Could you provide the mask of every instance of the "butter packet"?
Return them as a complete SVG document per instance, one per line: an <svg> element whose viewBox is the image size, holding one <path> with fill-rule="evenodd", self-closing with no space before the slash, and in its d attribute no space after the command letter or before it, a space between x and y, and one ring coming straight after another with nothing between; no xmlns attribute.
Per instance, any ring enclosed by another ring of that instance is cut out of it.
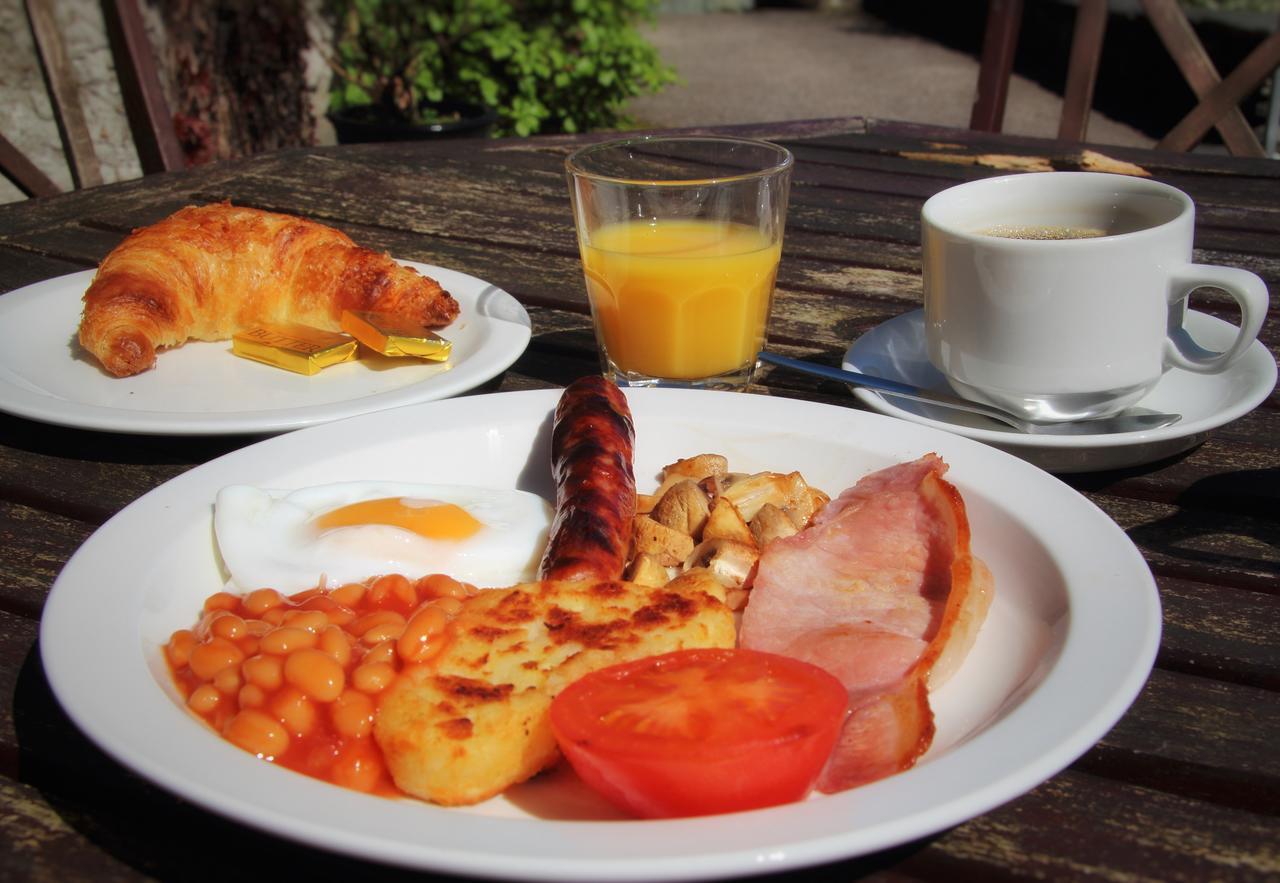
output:
<svg viewBox="0 0 1280 883"><path fill-rule="evenodd" d="M358 343L350 336L298 324L268 324L255 327L234 335L232 339L232 351L239 356L305 375L314 375L327 366L356 359Z"/></svg>
<svg viewBox="0 0 1280 883"><path fill-rule="evenodd" d="M451 342L424 327L387 313L348 310L343 312L340 321L342 329L371 349L384 355L398 357L411 356L434 361L444 361L448 359L451 349Z"/></svg>

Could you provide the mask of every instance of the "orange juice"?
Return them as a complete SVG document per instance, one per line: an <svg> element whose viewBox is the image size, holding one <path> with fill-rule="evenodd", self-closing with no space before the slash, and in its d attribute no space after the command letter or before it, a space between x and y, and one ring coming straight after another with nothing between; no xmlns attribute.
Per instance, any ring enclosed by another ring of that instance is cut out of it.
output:
<svg viewBox="0 0 1280 883"><path fill-rule="evenodd" d="M687 380L713 377L742 369L753 361L763 343L781 247L752 226L719 221L689 220L659 220L616 223L598 228L581 251L587 287L602 345L612 363L621 371L668 379Z"/></svg>

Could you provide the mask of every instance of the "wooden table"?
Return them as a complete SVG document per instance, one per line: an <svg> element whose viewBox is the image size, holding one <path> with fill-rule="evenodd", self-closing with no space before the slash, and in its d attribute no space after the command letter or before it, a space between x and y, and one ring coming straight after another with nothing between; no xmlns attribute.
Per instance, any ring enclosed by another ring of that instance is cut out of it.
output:
<svg viewBox="0 0 1280 883"><path fill-rule="evenodd" d="M1002 807L924 841L794 876L923 880L1102 877L1139 880L1275 879L1280 872L1280 506L1280 413L1274 393L1262 407L1213 433L1200 447L1162 463L1066 478L1129 533L1157 577L1164 608L1164 635L1155 669L1134 706L1101 742L1065 771ZM256 440L250 437L191 438L127 436L49 426L0 417L0 679L6 701L0 714L0 878L40 880L224 879L244 868L241 848L300 879L409 878L409 873L313 852L199 810L140 779L105 756L68 721L51 694L38 657L37 631L43 600L62 564L99 525L132 500L195 465ZM550 139L305 149L0 207L0 290L94 266L133 227L153 222L188 203L222 200L310 216L401 257L455 268L501 285L528 306L534 341L512 368L477 392L555 387L598 369L562 169L572 139ZM771 339L783 351L837 365L849 340L920 303L919 213L922 200L948 185L1014 168L1077 169L1097 160L1077 145L857 119L735 128L787 144L798 157ZM1197 258L1252 269L1275 290L1280 280L1280 163L1099 148L1189 192L1198 203ZM763 376L754 392L859 406L842 386L775 371ZM1262 337L1275 354L1280 332L1274 309ZM1197 298L1196 308L1232 315L1223 302Z"/></svg>

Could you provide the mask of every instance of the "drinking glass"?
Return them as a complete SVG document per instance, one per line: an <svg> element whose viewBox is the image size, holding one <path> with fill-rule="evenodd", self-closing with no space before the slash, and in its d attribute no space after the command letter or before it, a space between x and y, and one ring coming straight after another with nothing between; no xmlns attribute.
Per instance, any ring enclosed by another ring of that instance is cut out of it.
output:
<svg viewBox="0 0 1280 883"><path fill-rule="evenodd" d="M621 385L740 389L749 384L765 340L782 244L793 155L785 148L768 142L730 137L646 137L599 143L576 151L567 160L570 194L591 311L604 374Z"/></svg>

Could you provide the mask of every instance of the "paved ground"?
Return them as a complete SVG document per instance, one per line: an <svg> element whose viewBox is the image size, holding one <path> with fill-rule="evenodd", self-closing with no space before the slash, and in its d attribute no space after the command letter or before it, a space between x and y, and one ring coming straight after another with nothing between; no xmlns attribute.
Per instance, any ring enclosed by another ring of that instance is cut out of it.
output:
<svg viewBox="0 0 1280 883"><path fill-rule="evenodd" d="M760 8L744 13L664 14L648 34L667 62L676 68L684 83L632 101L632 113L642 125L669 126L787 120L849 115L967 127L978 70L977 58L913 35L894 32L866 13ZM1056 134L1061 98L1016 75L1011 83L1004 130L1013 133L1051 137ZM1100 143L1149 146L1154 142L1143 133L1094 113L1088 139Z"/></svg>

